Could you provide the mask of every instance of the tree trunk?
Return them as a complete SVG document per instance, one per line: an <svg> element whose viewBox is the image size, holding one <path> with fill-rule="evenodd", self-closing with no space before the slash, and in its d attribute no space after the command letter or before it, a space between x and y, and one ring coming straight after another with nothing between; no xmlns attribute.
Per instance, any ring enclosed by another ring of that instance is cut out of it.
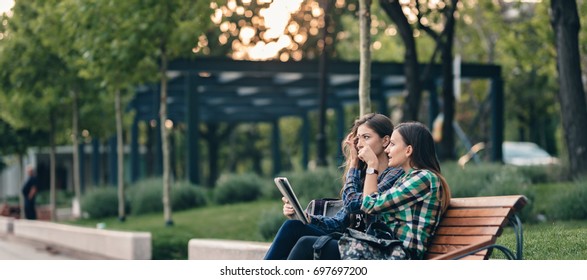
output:
<svg viewBox="0 0 587 280"><path fill-rule="evenodd" d="M324 9L324 14L323 18L324 22L322 30L321 47L321 52L319 60L319 95L320 93L319 110L318 133L316 137L317 143L317 166L327 166L328 164L326 157L327 149L326 126L327 95L328 89L328 49L327 44L329 20L329 0L321 0L320 5Z"/></svg>
<svg viewBox="0 0 587 280"><path fill-rule="evenodd" d="M218 177L219 172L218 167L219 147L219 143L221 140L217 135L218 127L218 123L207 123L207 134L205 135L208 145L209 151L208 149L209 172L208 181L207 186L213 187Z"/></svg>
<svg viewBox="0 0 587 280"><path fill-rule="evenodd" d="M556 35L557 57L557 65L559 77L560 88L558 96L561 107L562 118L565 138L570 164L570 171L573 176L578 176L587 174L587 134L584 130L587 123L587 103L581 77L580 55L578 47L578 35L580 27L580 21L577 9L576 1L560 0L551 0L552 17L551 22Z"/></svg>
<svg viewBox="0 0 587 280"><path fill-rule="evenodd" d="M360 58L359 93L360 116L371 112L370 86L371 78L371 52L370 48L371 42L370 36L371 18L371 14L370 9L372 1L370 0L359 0L360 39Z"/></svg>
<svg viewBox="0 0 587 280"><path fill-rule="evenodd" d="M411 120L416 121L418 120L419 111L421 99L421 86L419 65L417 52L416 49L416 42L413 35L413 30L402 10L400 3L396 0L380 0L380 5L396 25L405 46L404 61L404 73L406 80L407 93L406 100L403 111L403 120L407 121Z"/></svg>
<svg viewBox="0 0 587 280"><path fill-rule="evenodd" d="M19 186L23 186L25 182L25 174L26 172L24 164L23 155L24 154L20 153L18 155L18 163L20 171L21 171L20 174L19 181L20 179ZM24 197L21 190L19 190L19 204L20 214L22 217L22 214L24 210ZM4 203L7 203L7 197L8 196L4 195ZM35 165L35 172L39 172L38 171Z"/></svg>
<svg viewBox="0 0 587 280"><path fill-rule="evenodd" d="M79 139L79 121L78 94L76 90L71 91L72 97L72 132L73 158L73 172L74 198L75 204L81 208L81 189L80 170ZM81 214L73 210L75 218L79 218L78 214Z"/></svg>
<svg viewBox="0 0 587 280"><path fill-rule="evenodd" d="M161 47L161 72L160 113L160 125L162 140L163 168L163 196L162 198L165 224L169 226L173 225L172 214L172 207L170 197L171 188L170 171L170 162L169 139L169 132L165 125L167 120L167 78L166 74L167 70L167 58L165 48Z"/></svg>
<svg viewBox="0 0 587 280"><path fill-rule="evenodd" d="M51 111L50 116L50 125L49 123L50 129L49 135L50 147L50 156L49 154L50 162L50 205L51 221L57 221L56 210L56 152L55 137L55 133L56 127L54 114Z"/></svg>
<svg viewBox="0 0 587 280"><path fill-rule="evenodd" d="M121 91L116 89L115 96L115 110L116 120L117 142L117 159L118 171L117 175L118 193L118 209L119 217L118 217L120 221L125 221L126 214L125 213L125 202L124 179L124 157L123 134L122 105L121 104Z"/></svg>
<svg viewBox="0 0 587 280"><path fill-rule="evenodd" d="M442 136L440 152L439 156L441 160L450 160L455 159L455 141L453 124L455 112L455 106L453 64L453 57L452 52L454 32L454 20L447 20L447 23L445 27L445 38L441 48L443 85L443 113L444 119L442 129ZM448 16L454 17L454 13Z"/></svg>

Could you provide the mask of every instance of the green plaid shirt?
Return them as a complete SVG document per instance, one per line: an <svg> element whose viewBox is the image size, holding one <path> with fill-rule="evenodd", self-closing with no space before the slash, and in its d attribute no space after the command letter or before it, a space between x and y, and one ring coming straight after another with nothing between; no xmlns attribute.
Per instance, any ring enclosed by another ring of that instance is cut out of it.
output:
<svg viewBox="0 0 587 280"><path fill-rule="evenodd" d="M409 250L412 258L419 259L423 259L427 249L431 236L434 232L440 220L441 205L440 196L440 180L433 172L424 169L416 170L412 169L399 179L395 183L392 188L386 191L374 193L364 197L361 209L365 212L371 214L379 214L383 220L391 229L394 233L396 238L402 241L405 248Z"/></svg>

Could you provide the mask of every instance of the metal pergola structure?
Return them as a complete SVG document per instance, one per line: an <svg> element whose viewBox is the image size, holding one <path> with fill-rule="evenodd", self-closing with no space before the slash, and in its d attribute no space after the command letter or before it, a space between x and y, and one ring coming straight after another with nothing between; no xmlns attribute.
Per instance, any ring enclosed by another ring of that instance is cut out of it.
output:
<svg viewBox="0 0 587 280"><path fill-rule="evenodd" d="M238 61L222 58L200 58L192 60L176 60L169 63L168 110L168 118L175 123L185 123L187 127L188 152L187 157L188 178L193 183L199 183L198 123L219 123L268 122L273 124L273 172L278 173L280 168L278 119L288 116L300 117L304 120L303 139L303 161L307 164L308 158L309 135L308 113L316 110L320 107L319 80L319 61L282 62L278 61ZM344 105L358 103L359 62L329 61L327 65L327 107L336 111L338 138L342 140L347 124L344 118ZM501 143L503 139L503 85L500 66L481 64L461 64L461 79L483 79L491 81L491 105L492 125L490 141L494 143ZM374 107L375 111L388 114L387 101L389 97L401 95L405 87L404 67L402 63L373 62L371 68L371 100L379 107ZM136 113L131 133L131 180L137 179L139 162L138 151L138 122L144 121L158 120L159 106L159 85L138 86L131 107ZM430 99L429 116L437 116L438 110L437 93L437 82L441 80L441 65L431 65L430 72L431 82L423 86L429 93ZM501 145L493 145L491 152L492 160L501 161ZM426 65L420 65L423 70Z"/></svg>

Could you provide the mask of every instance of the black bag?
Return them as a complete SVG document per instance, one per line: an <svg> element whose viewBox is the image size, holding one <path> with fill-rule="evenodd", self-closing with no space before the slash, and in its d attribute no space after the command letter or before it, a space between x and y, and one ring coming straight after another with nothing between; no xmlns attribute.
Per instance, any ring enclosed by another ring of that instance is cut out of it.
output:
<svg viewBox="0 0 587 280"><path fill-rule="evenodd" d="M326 235L321 236L317 239L313 245L313 259L316 260L320 260L321 258L321 251L324 246L331 240L339 240L342 235L342 234L338 232L334 232Z"/></svg>
<svg viewBox="0 0 587 280"><path fill-rule="evenodd" d="M410 258L409 255L402 245L402 241L395 239L388 226L381 222L375 222L368 227L367 232L364 232L349 228L340 238L338 243L340 255L342 260L405 260Z"/></svg>

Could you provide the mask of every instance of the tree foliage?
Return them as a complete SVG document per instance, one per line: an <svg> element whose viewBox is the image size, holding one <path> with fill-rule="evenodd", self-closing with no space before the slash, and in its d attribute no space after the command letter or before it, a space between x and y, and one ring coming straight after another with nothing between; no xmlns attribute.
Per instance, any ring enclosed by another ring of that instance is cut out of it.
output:
<svg viewBox="0 0 587 280"><path fill-rule="evenodd" d="M8 21L7 34L1 42L0 57L0 116L15 128L25 128L33 131L44 131L49 134L50 156L50 204L52 219L56 219L56 172L55 145L56 134L68 123L61 113L69 111L66 105L68 99L67 92L68 71L65 61L45 46L42 39L33 23L44 20L45 16L42 10L42 1L30 1L26 3L17 2L13 8L14 14Z"/></svg>

